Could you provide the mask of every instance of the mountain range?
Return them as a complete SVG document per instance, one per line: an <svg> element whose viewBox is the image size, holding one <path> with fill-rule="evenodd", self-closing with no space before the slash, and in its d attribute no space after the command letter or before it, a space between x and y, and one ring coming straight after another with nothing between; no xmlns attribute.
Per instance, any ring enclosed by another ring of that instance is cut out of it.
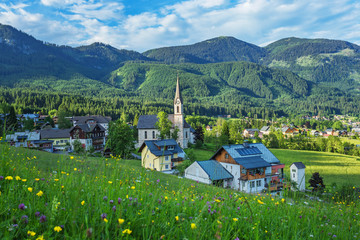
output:
<svg viewBox="0 0 360 240"><path fill-rule="evenodd" d="M73 94L97 97L134 96L144 99L172 99L174 93L176 74L180 75L183 94L189 101L202 101L226 104L243 104L244 97L260 104L267 102L281 102L285 99L298 99L306 101L309 97L327 94L335 96L346 96L357 97L360 86L360 45L338 40L287 38L272 43L265 47L261 47L230 37L218 37L190 45L152 49L141 53L124 49L120 50L106 44L99 43L78 47L60 46L40 41L10 26L0 24L0 83L1 87Z"/></svg>

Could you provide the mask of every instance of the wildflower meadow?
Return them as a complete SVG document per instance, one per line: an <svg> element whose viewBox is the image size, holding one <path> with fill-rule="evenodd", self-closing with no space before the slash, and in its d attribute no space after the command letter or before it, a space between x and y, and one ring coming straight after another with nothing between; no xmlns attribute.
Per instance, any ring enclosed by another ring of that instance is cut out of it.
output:
<svg viewBox="0 0 360 240"><path fill-rule="evenodd" d="M360 239L360 207L358 195L358 189L355 185L351 201L336 199L335 193L328 198L322 200L318 198L305 198L300 194L285 192L281 195L265 193L253 195L248 195L232 190L206 185L175 176L147 170L140 167L140 161L115 158L95 158L50 154L36 151L13 148L1 143L0 168L0 239L160 239L334 239Z"/></svg>

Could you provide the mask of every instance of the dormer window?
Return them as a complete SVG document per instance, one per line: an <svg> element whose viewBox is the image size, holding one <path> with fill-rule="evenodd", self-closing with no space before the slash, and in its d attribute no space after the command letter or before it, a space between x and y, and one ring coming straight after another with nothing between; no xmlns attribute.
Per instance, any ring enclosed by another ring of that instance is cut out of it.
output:
<svg viewBox="0 0 360 240"><path fill-rule="evenodd" d="M174 150L174 146L168 146L168 150Z"/></svg>
<svg viewBox="0 0 360 240"><path fill-rule="evenodd" d="M225 159L228 159L229 158L229 154L226 153L225 155Z"/></svg>

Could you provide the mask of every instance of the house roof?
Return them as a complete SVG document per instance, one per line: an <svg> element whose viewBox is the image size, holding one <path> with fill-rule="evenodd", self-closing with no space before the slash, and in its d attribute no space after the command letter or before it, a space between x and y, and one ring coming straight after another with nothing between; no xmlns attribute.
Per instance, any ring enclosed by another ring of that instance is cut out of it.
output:
<svg viewBox="0 0 360 240"><path fill-rule="evenodd" d="M259 130L255 128L256 129L244 129L245 132L245 130L249 132L254 132L259 131Z"/></svg>
<svg viewBox="0 0 360 240"><path fill-rule="evenodd" d="M296 168L301 169L303 169L307 167L301 162L295 162L293 163L292 163L290 167L293 165L297 166L296 167Z"/></svg>
<svg viewBox="0 0 360 240"><path fill-rule="evenodd" d="M156 123L158 120L158 119L157 115L140 115L139 118L137 126L138 129L155 129L156 127ZM174 126L174 114L168 114L168 118L173 124L173 128ZM184 119L184 128L190 128L190 126Z"/></svg>
<svg viewBox="0 0 360 240"><path fill-rule="evenodd" d="M200 166L208 175L211 180L215 180L228 179L233 178L233 175L228 172L220 163L215 160L208 160L204 161L196 161Z"/></svg>
<svg viewBox="0 0 360 240"><path fill-rule="evenodd" d="M172 155L176 153L182 153L183 151L179 145L177 144L175 140L171 139L168 139L164 140L151 140L145 141L139 149L138 152L142 152L142 151L145 146L147 146L150 152L156 156L165 156ZM174 146L174 149L172 150L168 150L170 149L164 150L164 145L165 146ZM163 148L162 151L161 148L162 148Z"/></svg>
<svg viewBox="0 0 360 240"><path fill-rule="evenodd" d="M77 125L84 124L88 124L86 123L90 120L93 120L97 122L95 123L101 123L99 124L105 123L109 123L111 121L111 117L102 116L98 115L92 115L90 116L74 116L70 119L75 122L76 122Z"/></svg>
<svg viewBox="0 0 360 240"><path fill-rule="evenodd" d="M249 169L260 168L265 167L269 167L272 165L266 161L261 157L257 156L251 156L253 157L235 158L233 159L239 164L243 166L244 168Z"/></svg>
<svg viewBox="0 0 360 240"><path fill-rule="evenodd" d="M104 127L99 124L77 124L77 125L73 127L68 131L71 132L74 128L79 127L85 132L92 132L97 125L101 130L102 131L106 131Z"/></svg>
<svg viewBox="0 0 360 240"><path fill-rule="evenodd" d="M14 134L6 135L6 140L11 141L18 141L18 139L26 139L28 141L40 140L40 132L36 131L32 132L15 132Z"/></svg>
<svg viewBox="0 0 360 240"><path fill-rule="evenodd" d="M279 159L276 158L274 154L270 153L272 152L266 148L264 144L260 143L243 143L245 144L229 145L225 145L220 148L210 159L214 159L217 154L224 149L234 160L238 158L246 158L250 156L255 156L260 157L267 162L271 164L276 164L280 163Z"/></svg>
<svg viewBox="0 0 360 240"><path fill-rule="evenodd" d="M264 126L259 130L262 131L268 131L270 128L270 126Z"/></svg>
<svg viewBox="0 0 360 240"><path fill-rule="evenodd" d="M72 129L42 129L44 130L40 130L40 138L43 139L48 139L65 138L70 138L70 130Z"/></svg>

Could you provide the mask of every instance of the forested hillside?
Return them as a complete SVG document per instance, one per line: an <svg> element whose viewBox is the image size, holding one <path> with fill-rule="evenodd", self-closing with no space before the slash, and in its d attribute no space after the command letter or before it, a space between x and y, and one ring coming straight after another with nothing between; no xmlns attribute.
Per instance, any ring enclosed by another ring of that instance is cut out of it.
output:
<svg viewBox="0 0 360 240"><path fill-rule="evenodd" d="M259 117L270 117L274 115L285 115L318 113L327 114L339 113L358 114L359 98L357 91L360 80L359 66L360 46L342 41L318 39L314 40L291 38L281 40L263 48L229 37L219 37L191 45L150 50L143 54L133 51L117 49L105 44L99 43L74 48L67 46L60 46L42 42L12 27L0 24L0 101L4 104L13 104L18 112L32 112L42 110L47 111L62 105L75 114L106 114L116 117L123 111L129 111L130 115L149 113L156 113L159 109L172 111L171 104L174 94L176 75L180 76L182 92L186 102L186 113L213 115L221 114L244 115L255 115Z"/></svg>

